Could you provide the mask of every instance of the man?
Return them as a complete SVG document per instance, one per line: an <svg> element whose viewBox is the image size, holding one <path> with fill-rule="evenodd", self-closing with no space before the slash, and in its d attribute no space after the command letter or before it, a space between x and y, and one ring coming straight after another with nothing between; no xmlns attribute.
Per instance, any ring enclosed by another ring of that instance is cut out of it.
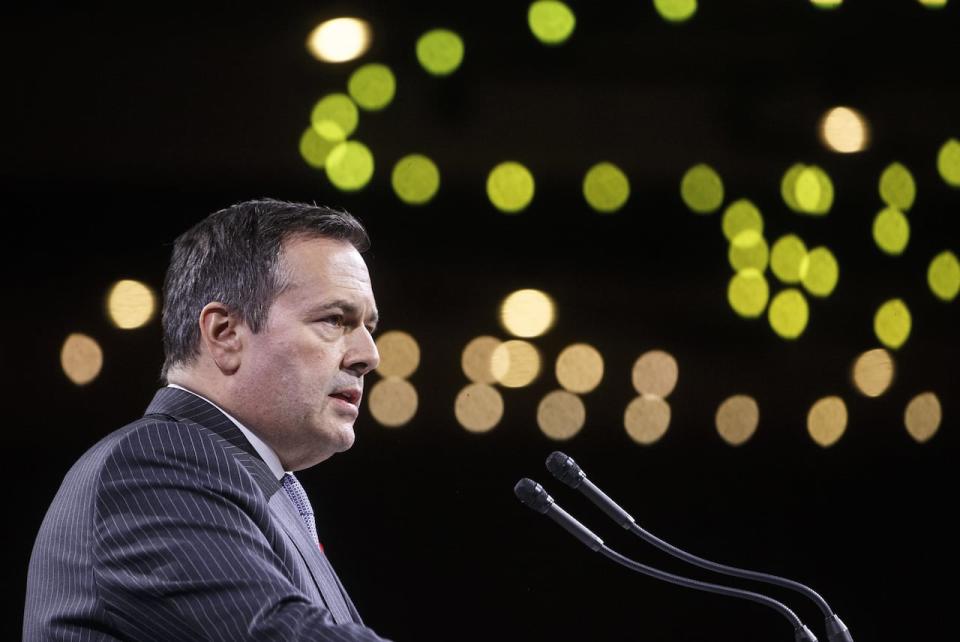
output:
<svg viewBox="0 0 960 642"><path fill-rule="evenodd" d="M263 200L241 203L209 216L177 239L164 285L163 333L166 358L162 374L168 386L158 391L143 418L107 436L79 459L67 475L42 524L30 561L24 624L24 640L291 640L382 641L363 623L320 547L308 498L292 473L312 466L352 446L364 375L378 366L379 356L373 338L377 311L367 268L360 254L369 243L364 227L350 215L315 206Z"/></svg>

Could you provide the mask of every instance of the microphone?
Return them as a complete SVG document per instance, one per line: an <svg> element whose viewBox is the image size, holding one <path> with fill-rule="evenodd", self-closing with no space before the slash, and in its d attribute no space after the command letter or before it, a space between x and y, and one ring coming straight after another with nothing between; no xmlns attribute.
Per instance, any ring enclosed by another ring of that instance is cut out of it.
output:
<svg viewBox="0 0 960 642"><path fill-rule="evenodd" d="M556 504L551 496L537 483L527 478L523 478L514 486L514 493L523 504L540 513L545 514L592 550L631 570L674 584L707 592L745 599L767 606L777 611L789 620L794 629L795 642L817 642L817 638L787 606L765 595L715 584L707 583L676 575L642 564L624 556L606 546L600 538Z"/></svg>
<svg viewBox="0 0 960 642"><path fill-rule="evenodd" d="M699 567L722 574L775 585L802 593L815 602L823 614L829 642L854 642L849 630L821 596L812 589L798 582L773 575L724 565L701 558L673 546L650 533L638 525L630 515L589 480L586 475L572 458L559 451L555 451L549 455L546 461L546 467L556 478L572 488L578 490L616 522L648 543L669 554Z"/></svg>

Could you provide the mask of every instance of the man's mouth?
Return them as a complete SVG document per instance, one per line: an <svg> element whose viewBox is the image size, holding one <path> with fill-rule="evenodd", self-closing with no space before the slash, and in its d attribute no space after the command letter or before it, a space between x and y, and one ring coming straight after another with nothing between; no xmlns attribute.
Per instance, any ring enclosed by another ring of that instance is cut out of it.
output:
<svg viewBox="0 0 960 642"><path fill-rule="evenodd" d="M362 395L361 389L351 388L348 389L342 389L330 394L329 396L343 400L355 406L358 406Z"/></svg>

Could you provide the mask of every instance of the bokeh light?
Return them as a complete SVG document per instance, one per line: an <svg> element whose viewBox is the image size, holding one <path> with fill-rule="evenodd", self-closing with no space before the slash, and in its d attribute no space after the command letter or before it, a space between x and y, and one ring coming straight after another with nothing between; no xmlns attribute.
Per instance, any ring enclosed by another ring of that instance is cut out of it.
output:
<svg viewBox="0 0 960 642"><path fill-rule="evenodd" d="M924 443L933 437L936 433L942 420L942 410L940 402L936 394L932 392L924 392L914 397L908 404L905 410L904 417L905 426L909 434L919 443Z"/></svg>
<svg viewBox="0 0 960 642"><path fill-rule="evenodd" d="M843 0L810 0L811 4L817 7L815 8L828 10L835 9L842 5Z"/></svg>
<svg viewBox="0 0 960 642"><path fill-rule="evenodd" d="M440 173L435 163L429 158L420 154L410 154L399 160L394 167L391 176L391 183L395 193L405 203L411 205L422 205L432 200L439 188L440 182Z"/></svg>
<svg viewBox="0 0 960 642"><path fill-rule="evenodd" d="M545 293L535 289L522 289L513 292L504 299L500 307L500 320L504 328L514 336L526 338L531 338L543 335L553 326L556 317L554 301Z"/></svg>
<svg viewBox="0 0 960 642"><path fill-rule="evenodd" d="M667 398L674 389L678 381L678 364L676 360L671 354L661 350L650 350L639 357L632 366L631 379L633 387L641 396L645 395L660 398Z"/></svg>
<svg viewBox="0 0 960 642"><path fill-rule="evenodd" d="M759 410L757 402L751 397L746 395L733 395L721 403L715 414L715 424L718 432L725 442L732 446L739 446L748 441L756 431L759 421Z"/></svg>
<svg viewBox="0 0 960 642"><path fill-rule="evenodd" d="M933 257L927 272L927 282L934 295L940 299L949 302L955 299L960 289L960 264L956 255L948 249Z"/></svg>
<svg viewBox="0 0 960 642"><path fill-rule="evenodd" d="M396 94L396 79L392 71L388 66L378 63L370 63L360 67L353 72L348 81L348 93L359 107L369 111L377 111L383 109L390 104Z"/></svg>
<svg viewBox="0 0 960 642"><path fill-rule="evenodd" d="M372 37L372 33L368 23L357 18L343 17L325 21L318 25L309 35L307 41L307 48L311 55L320 61L337 63L353 60L363 55L369 47Z"/></svg>
<svg viewBox="0 0 960 642"><path fill-rule="evenodd" d="M328 179L334 186L343 191L355 191L363 188L371 180L374 170L374 160L371 151L362 142L351 140L337 144L330 152L326 160L325 167Z"/></svg>
<svg viewBox="0 0 960 642"><path fill-rule="evenodd" d="M802 260L800 268L801 282L805 289L814 296L823 297L829 296L835 288L839 279L839 265L832 252L824 246L820 246L809 251Z"/></svg>
<svg viewBox="0 0 960 642"><path fill-rule="evenodd" d="M464 373L471 382L484 384L492 384L496 382L491 366L493 351L502 343L499 339L489 336L480 336L470 341L464 349L461 359L461 365Z"/></svg>
<svg viewBox="0 0 960 642"><path fill-rule="evenodd" d="M736 314L744 318L758 318L766 308L769 297L769 288L766 279L758 269L748 268L736 273L731 279L728 286L727 295L728 302Z"/></svg>
<svg viewBox="0 0 960 642"><path fill-rule="evenodd" d="M604 363L601 354L593 347L584 343L578 343L566 347L557 358L555 373L558 381L564 389L570 392L581 394L589 393L599 385L603 377L604 369Z"/></svg>
<svg viewBox="0 0 960 642"><path fill-rule="evenodd" d="M520 163L512 161L507 161L497 165L489 174L486 185L488 198L497 209L505 213L518 213L527 207L533 198L535 190L534 178L528 169Z"/></svg>
<svg viewBox="0 0 960 642"><path fill-rule="evenodd" d="M324 96L316 103L311 112L311 124L319 136L327 141L338 142L346 140L355 130L359 121L359 112L356 105L348 95L340 93L335 93Z"/></svg>
<svg viewBox="0 0 960 642"><path fill-rule="evenodd" d="M461 65L465 50L463 41L457 33L446 29L435 29L422 34L416 43L416 56L421 65L428 73L438 76L445 76L451 74Z"/></svg>
<svg viewBox="0 0 960 642"><path fill-rule="evenodd" d="M420 362L420 352L419 345L413 337L405 332L395 330L384 333L377 338L376 343L380 356L380 362L376 372L385 377L392 377L407 378L415 372Z"/></svg>
<svg viewBox="0 0 960 642"><path fill-rule="evenodd" d="M537 0L530 5L528 12L528 24L535 37L544 44L555 45L565 42L573 33L576 23L575 15L569 7L562 2L554 0Z"/></svg>
<svg viewBox="0 0 960 642"><path fill-rule="evenodd" d="M956 139L949 139L939 150L937 158L937 166L938 172L943 180L949 185L953 187L960 187L960 142Z"/></svg>
<svg viewBox="0 0 960 642"><path fill-rule="evenodd" d="M893 299L885 302L878 309L874 318L874 331L881 344L892 349L897 349L903 345L909 337L912 326L912 318L909 310L904 301L900 299Z"/></svg>
<svg viewBox="0 0 960 642"><path fill-rule="evenodd" d="M634 442L643 445L650 445L662 438L669 426L671 418L671 408L665 400L655 395L642 395L629 402L624 414L624 425L627 433Z"/></svg>
<svg viewBox="0 0 960 642"><path fill-rule="evenodd" d="M121 329L134 329L142 327L152 319L156 310L156 296L150 287L139 281L125 279L116 282L109 290L106 299L106 307L109 318L115 326Z"/></svg>
<svg viewBox="0 0 960 642"><path fill-rule="evenodd" d="M470 432L479 433L488 432L496 426L503 416L504 406L502 397L496 389L489 385L477 383L472 383L462 389L457 395L454 406L455 415L461 426Z"/></svg>
<svg viewBox="0 0 960 642"><path fill-rule="evenodd" d="M769 257L769 250L765 239L755 230L750 229L742 231L734 238L729 247L728 254L728 260L732 268L736 271L741 271L748 268L753 268L762 273L767 268Z"/></svg>
<svg viewBox="0 0 960 642"><path fill-rule="evenodd" d="M715 212L722 204L724 196L724 190L721 178L709 165L699 164L690 168L684 175L681 182L681 197L684 203L695 213L704 214Z"/></svg>
<svg viewBox="0 0 960 642"><path fill-rule="evenodd" d="M854 153L862 151L866 148L869 141L869 128L865 118L856 110L843 106L833 108L826 113L821 120L819 129L821 140L828 148L841 153Z"/></svg>
<svg viewBox="0 0 960 642"><path fill-rule="evenodd" d="M899 255L904 251L908 243L910 235L909 221L902 212L892 207L887 207L880 211L873 220L872 235L877 246L884 252L891 255Z"/></svg>
<svg viewBox="0 0 960 642"><path fill-rule="evenodd" d="M103 353L98 343L92 338L86 335L78 333L72 333L66 339L61 349L60 356L61 366L64 373L70 381L79 386L85 385L96 379L102 369L103 361Z"/></svg>
<svg viewBox="0 0 960 642"><path fill-rule="evenodd" d="M337 143L326 139L320 136L312 126L308 126L305 130L300 139L299 144L299 150L302 157L307 164L315 169L325 169L326 160L329 153Z"/></svg>
<svg viewBox="0 0 960 642"><path fill-rule="evenodd" d="M626 175L614 164L607 162L601 162L590 168L586 174L583 183L583 193L587 202L595 211L603 213L611 213L620 209L628 200L630 193L630 186Z"/></svg>
<svg viewBox="0 0 960 642"><path fill-rule="evenodd" d="M809 317L809 309L806 300L801 291L790 287L778 293L771 302L768 311L769 323L776 334L785 339L796 339L802 334L807 325Z"/></svg>
<svg viewBox="0 0 960 642"><path fill-rule="evenodd" d="M541 359L537 348L528 342L519 340L511 340L502 343L495 348L491 356L491 371L498 383L509 388L517 388L526 386L533 382L539 374L541 367Z"/></svg>
<svg viewBox="0 0 960 642"><path fill-rule="evenodd" d="M693 17L697 10L697 0L654 0L653 4L656 10L661 17L668 22L679 23L684 22Z"/></svg>
<svg viewBox="0 0 960 642"><path fill-rule="evenodd" d="M763 218L757 207L749 199L738 199L732 203L725 209L722 219L722 226L723 234L729 242L733 242L740 233L749 230L755 231L761 236L764 228Z"/></svg>
<svg viewBox="0 0 960 642"><path fill-rule="evenodd" d="M948 0L918 0L919 3L925 7L933 9L939 9L945 7L947 4Z"/></svg>
<svg viewBox="0 0 960 642"><path fill-rule="evenodd" d="M904 212L908 211L913 204L916 196L916 186L912 174L903 164L896 162L890 165L882 172L879 183L879 191L882 201L891 207Z"/></svg>
<svg viewBox="0 0 960 642"><path fill-rule="evenodd" d="M807 254L806 246L800 238L792 234L787 234L779 238L773 245L771 250L770 267L775 276L783 283L791 284L801 282L801 269L803 261Z"/></svg>
<svg viewBox="0 0 960 642"><path fill-rule="evenodd" d="M807 167L801 163L795 163L788 168L781 181L781 196L787 206L794 212L800 212L802 211L796 199L796 190L797 180L800 175Z"/></svg>
<svg viewBox="0 0 960 642"><path fill-rule="evenodd" d="M892 356L887 350L880 348L875 348L862 353L855 361L852 368L852 376L855 387L864 395L870 397L878 397L887 391L893 380L895 370Z"/></svg>
<svg viewBox="0 0 960 642"><path fill-rule="evenodd" d="M537 414L537 423L543 433L550 438L556 440L567 440L577 434L582 428L585 422L585 408L581 399L576 395L563 390L556 390L547 394L538 405Z"/></svg>
<svg viewBox="0 0 960 642"><path fill-rule="evenodd" d="M794 200L799 212L814 215L824 215L828 213L834 200L834 189L832 181L827 173L818 166L812 165L802 168L796 175L794 186Z"/></svg>
<svg viewBox="0 0 960 642"><path fill-rule="evenodd" d="M368 405L372 416L380 424L387 427L399 427L408 423L415 416L418 406L418 398L415 388L407 380L397 377L385 377L375 383L369 395L369 401Z"/></svg>
<svg viewBox="0 0 960 642"><path fill-rule="evenodd" d="M807 418L807 427L809 435L819 445L825 448L833 445L840 439L846 430L848 419L847 407L843 399L837 396L829 396L820 399L811 406Z"/></svg>

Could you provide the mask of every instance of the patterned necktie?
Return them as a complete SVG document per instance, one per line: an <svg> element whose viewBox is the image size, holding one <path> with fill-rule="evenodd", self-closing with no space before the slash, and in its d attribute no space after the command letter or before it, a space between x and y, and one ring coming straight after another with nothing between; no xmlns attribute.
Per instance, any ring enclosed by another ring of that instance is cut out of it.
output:
<svg viewBox="0 0 960 642"><path fill-rule="evenodd" d="M322 551L323 547L320 545L316 528L313 510L306 493L304 489L295 476L291 473L285 473L281 479L281 483L284 489L296 508L312 537Z"/></svg>

